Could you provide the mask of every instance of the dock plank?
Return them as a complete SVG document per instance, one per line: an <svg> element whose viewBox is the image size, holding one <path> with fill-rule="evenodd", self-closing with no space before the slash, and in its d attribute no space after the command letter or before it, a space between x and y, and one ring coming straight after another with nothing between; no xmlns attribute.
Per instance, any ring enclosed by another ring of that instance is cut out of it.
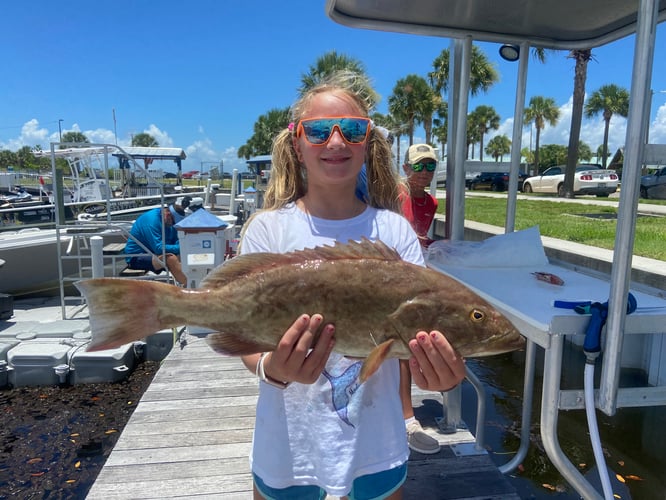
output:
<svg viewBox="0 0 666 500"><path fill-rule="evenodd" d="M177 344L163 362L152 383L143 396L87 496L89 500L106 499L160 499L175 498L245 500L252 498L252 480L249 464L258 388L256 377L246 369L238 358L222 356L212 351L202 338L187 335L185 346ZM415 410L429 432L437 437L443 445L439 454L427 456L412 452L404 494L404 499L477 499L518 500L518 495L508 481L496 468L487 454L461 457L454 454L449 444L473 441L473 436L466 431L450 435L438 434L434 426L435 412L442 413L440 394L413 389L413 399Z"/></svg>

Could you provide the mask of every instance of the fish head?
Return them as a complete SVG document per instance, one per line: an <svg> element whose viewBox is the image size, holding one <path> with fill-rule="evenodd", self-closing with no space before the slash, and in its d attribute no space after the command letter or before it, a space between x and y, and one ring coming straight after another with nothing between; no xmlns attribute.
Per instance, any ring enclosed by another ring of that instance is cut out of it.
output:
<svg viewBox="0 0 666 500"><path fill-rule="evenodd" d="M413 338L418 331L428 331L437 330L444 334L447 339L462 357L477 357L495 355L524 348L525 339L511 322L498 310L479 296L467 289L454 293L450 290L444 291L428 292L403 303L390 319L396 323L400 323L398 330ZM407 342L411 339L402 339Z"/></svg>

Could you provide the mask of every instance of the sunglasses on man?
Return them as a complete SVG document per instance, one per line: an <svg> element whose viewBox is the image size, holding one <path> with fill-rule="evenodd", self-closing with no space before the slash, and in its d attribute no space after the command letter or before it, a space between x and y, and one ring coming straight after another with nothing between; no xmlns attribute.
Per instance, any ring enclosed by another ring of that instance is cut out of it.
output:
<svg viewBox="0 0 666 500"><path fill-rule="evenodd" d="M367 139L372 126L372 122L369 118L359 117L319 117L317 118L307 119L301 120L298 124L296 135L299 137L303 134L309 144L317 146L323 146L327 144L331 137L334 130L337 129L343 139L347 144L354 145L363 144Z"/></svg>
<svg viewBox="0 0 666 500"><path fill-rule="evenodd" d="M416 172L420 172L424 170L424 169L429 172L433 172L436 170L437 166L436 162L417 162L419 163L414 163L410 165L413 171Z"/></svg>

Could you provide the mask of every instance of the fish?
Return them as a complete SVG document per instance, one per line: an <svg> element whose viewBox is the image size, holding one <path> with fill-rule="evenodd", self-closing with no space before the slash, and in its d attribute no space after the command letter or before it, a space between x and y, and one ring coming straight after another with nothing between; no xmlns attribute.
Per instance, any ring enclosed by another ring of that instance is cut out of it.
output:
<svg viewBox="0 0 666 500"><path fill-rule="evenodd" d="M364 239L284 253L259 253L241 254L216 267L196 289L188 289L161 282L120 278L95 278L75 282L88 304L92 338L87 351L110 349L144 338L163 329L186 325L210 329L207 340L213 350L222 354L236 356L273 351L284 333L300 314L322 313L325 323L335 324L335 351L352 358L365 358L359 379L365 382L387 358L409 359L412 355L408 343L420 331L441 331L461 357L476 357L494 355L523 348L525 340L513 324L499 311L464 284L449 276L402 260L396 250L379 241Z"/></svg>

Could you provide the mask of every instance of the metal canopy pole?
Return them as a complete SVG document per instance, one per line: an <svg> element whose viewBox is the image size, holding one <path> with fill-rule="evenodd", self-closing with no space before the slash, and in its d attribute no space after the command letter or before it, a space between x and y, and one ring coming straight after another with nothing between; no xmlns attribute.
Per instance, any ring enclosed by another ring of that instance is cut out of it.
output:
<svg viewBox="0 0 666 500"><path fill-rule="evenodd" d="M528 63L528 58L530 46L528 42L524 42L520 44L518 76L514 114L513 133L511 151L511 164L510 169L505 228L505 233L510 233L514 231L515 223L517 190L518 184L521 155L521 146L523 126L523 119L525 104L526 87Z"/></svg>
<svg viewBox="0 0 666 500"><path fill-rule="evenodd" d="M453 50L449 60L453 62L454 80L457 86L449 91L449 101L453 100L453 115L449 111L449 116L455 121L454 128L454 138L449 133L449 141L453 140L453 147L447 156L447 178L449 172L454 172L453 183L447 182L447 211L446 215L447 227L447 237L451 240L464 240L464 227L465 169L466 145L466 126L469 90L470 66L472 43L472 38L468 36L463 39L456 39L451 43ZM448 201L450 195L452 200Z"/></svg>
<svg viewBox="0 0 666 500"><path fill-rule="evenodd" d="M637 16L637 24L635 48L625 146L625 156L618 214L617 229L613 257L607 326L607 333L600 385L598 408L610 416L616 413L623 339L631 269L641 170L646 133L645 102L649 97L653 63L659 0L640 0Z"/></svg>

